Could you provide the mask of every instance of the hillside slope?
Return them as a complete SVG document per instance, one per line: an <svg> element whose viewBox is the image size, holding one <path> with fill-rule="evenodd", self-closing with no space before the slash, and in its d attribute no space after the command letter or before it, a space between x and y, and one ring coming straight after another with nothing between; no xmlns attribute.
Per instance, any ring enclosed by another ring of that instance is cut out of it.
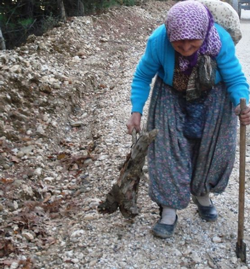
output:
<svg viewBox="0 0 250 269"><path fill-rule="evenodd" d="M170 268L245 268L235 256L235 248L237 233L237 182L238 178L237 161L227 192L213 198L220 215L218 222L212 224L201 221L193 203L185 210L178 212L179 222L175 237L167 240L155 239L150 232L151 227L158 218L158 208L152 203L147 195L148 186L147 171L145 166L145 177L141 180L138 204L141 209L140 215L133 220L125 220L118 211L111 215L99 215L96 209L119 175L119 166L123 163L131 145L131 137L126 134L126 122L130 114L130 85L137 62L144 50L147 38L154 28L164 22L167 11L173 2L147 2L144 6L115 8L99 16L70 18L66 24L54 29L41 37L30 36L28 42L21 47L11 51L0 52L0 226L0 268ZM250 208L250 203L247 199L246 204L247 216ZM250 230L250 224L246 223L246 231ZM249 236L247 232L245 241L249 243Z"/></svg>

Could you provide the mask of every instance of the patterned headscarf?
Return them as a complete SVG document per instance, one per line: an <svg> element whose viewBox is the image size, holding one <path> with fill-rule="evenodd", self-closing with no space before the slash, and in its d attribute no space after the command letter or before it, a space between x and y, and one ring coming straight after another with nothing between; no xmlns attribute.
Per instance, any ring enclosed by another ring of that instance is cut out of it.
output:
<svg viewBox="0 0 250 269"><path fill-rule="evenodd" d="M204 5L197 1L188 0L186 1L178 2L170 9L167 15L167 19L165 23L167 30L168 35L170 42L182 40L187 39L202 39L203 43L199 50L192 55L188 57L181 56L179 64L180 65L180 69L186 73L190 73L192 71L192 67L196 65L199 54L211 56L213 58L217 56L219 52L221 47L221 43L219 35L214 25L214 21L212 15L209 11Z"/></svg>

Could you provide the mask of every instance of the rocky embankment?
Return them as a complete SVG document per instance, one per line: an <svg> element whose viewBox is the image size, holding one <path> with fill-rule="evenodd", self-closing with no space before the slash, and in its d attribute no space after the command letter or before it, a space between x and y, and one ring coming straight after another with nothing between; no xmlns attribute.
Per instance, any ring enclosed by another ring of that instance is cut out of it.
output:
<svg viewBox="0 0 250 269"><path fill-rule="evenodd" d="M27 43L14 50L0 52L0 268L50 268L182 268L249 268L235 257L235 248L237 233L237 224L238 160L226 193L213 198L220 215L218 222L212 224L204 222L199 218L195 207L191 202L188 209L178 212L179 222L174 239L162 240L153 237L150 232L151 227L158 218L158 210L155 204L151 202L147 195L148 186L147 167L143 168L146 176L141 180L138 204L141 209L139 216L132 220L125 220L118 211L111 215L100 215L97 211L97 207L119 175L119 167L124 161L130 150L131 138L126 132L126 122L130 114L130 83L138 60L143 52L148 35L164 21L167 11L173 2L156 1L133 7L114 8L104 14L93 16L70 18L66 24L62 24L40 37L30 36ZM249 237L250 225L246 222L245 241L249 247ZM246 198L246 218L248 219L250 200Z"/></svg>

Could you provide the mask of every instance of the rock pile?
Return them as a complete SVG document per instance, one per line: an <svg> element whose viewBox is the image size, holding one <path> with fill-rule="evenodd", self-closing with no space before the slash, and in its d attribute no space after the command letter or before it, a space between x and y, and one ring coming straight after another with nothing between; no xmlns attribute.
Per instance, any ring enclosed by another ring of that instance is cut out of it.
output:
<svg viewBox="0 0 250 269"><path fill-rule="evenodd" d="M235 256L234 252L237 232L237 168L233 175L227 193L215 198L220 215L219 222L212 224L202 222L198 217L195 206L191 204L185 211L179 213L180 224L173 239L161 240L154 238L150 233L150 228L158 217L158 209L147 196L148 180L146 175L141 181L138 202L141 212L134 220L125 220L118 211L111 215L100 215L97 211L97 207L119 175L118 166L123 163L131 145L131 137L126 134L126 122L130 113L130 85L137 62L143 52L148 35L164 21L168 9L174 3L157 1L134 7L114 8L104 14L93 16L70 18L66 24L61 25L40 37L30 36L27 43L13 51L0 51L0 259L0 268L180 268L245 268ZM246 209L250 208L248 199ZM146 165L144 171L147 176ZM250 229L248 224L246 230Z"/></svg>

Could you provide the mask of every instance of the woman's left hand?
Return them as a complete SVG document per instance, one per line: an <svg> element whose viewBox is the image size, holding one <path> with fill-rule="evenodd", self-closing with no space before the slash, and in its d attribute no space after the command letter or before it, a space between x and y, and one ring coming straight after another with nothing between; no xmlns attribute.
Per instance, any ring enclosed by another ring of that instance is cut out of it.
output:
<svg viewBox="0 0 250 269"><path fill-rule="evenodd" d="M240 105L238 105L235 109L235 114L239 116L240 123L244 125L249 125L250 123L250 107L248 106L242 111L241 112Z"/></svg>

